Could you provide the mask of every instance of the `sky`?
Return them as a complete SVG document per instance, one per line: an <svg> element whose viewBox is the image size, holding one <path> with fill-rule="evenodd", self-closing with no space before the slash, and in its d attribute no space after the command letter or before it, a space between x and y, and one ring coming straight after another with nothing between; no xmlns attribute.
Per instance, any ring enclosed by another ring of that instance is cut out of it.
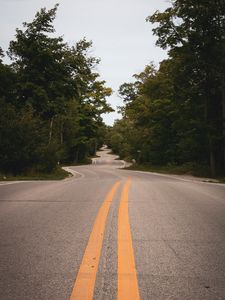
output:
<svg viewBox="0 0 225 300"><path fill-rule="evenodd" d="M91 51L91 55L101 58L101 62L97 69L107 86L112 88L114 92L112 96L107 100L114 109L122 105L122 100L118 94L118 89L121 84L132 81L132 75L141 72L147 64L153 61L157 67L159 62L166 58L166 52L155 46L156 37L153 36L151 24L145 21L146 17L152 14L157 10L163 11L170 6L169 0L57 0L0 0L0 46L6 51L10 41L14 39L16 28L22 28L22 23L26 21L33 21L36 12L41 8L45 7L49 9L53 7L56 3L60 4L54 24L57 35L63 36L65 41L72 45L84 37L93 41L93 47ZM115 119L121 118L118 113L114 112L103 116L106 125L112 125Z"/></svg>

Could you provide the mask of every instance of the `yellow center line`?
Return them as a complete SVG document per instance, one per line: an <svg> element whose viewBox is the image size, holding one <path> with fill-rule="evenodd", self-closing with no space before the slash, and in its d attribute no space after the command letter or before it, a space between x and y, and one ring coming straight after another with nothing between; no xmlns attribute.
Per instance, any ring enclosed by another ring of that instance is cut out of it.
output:
<svg viewBox="0 0 225 300"><path fill-rule="evenodd" d="M135 265L134 252L133 250L131 233L129 220L128 205L128 193L131 180L128 180L125 185L122 192L119 209L118 224L118 295L117 300L139 300L140 298L137 277Z"/></svg>
<svg viewBox="0 0 225 300"><path fill-rule="evenodd" d="M111 204L115 194L121 182L116 182L106 197L101 207L100 208L93 227L82 261L78 273L71 295L70 300L91 300L93 297L94 290L96 278L98 267L102 246L104 234L105 226L109 210Z"/></svg>

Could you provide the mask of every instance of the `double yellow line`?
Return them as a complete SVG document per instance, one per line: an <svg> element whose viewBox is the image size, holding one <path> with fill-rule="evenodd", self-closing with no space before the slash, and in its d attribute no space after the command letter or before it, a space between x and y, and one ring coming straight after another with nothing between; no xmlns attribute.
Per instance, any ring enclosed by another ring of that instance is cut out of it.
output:
<svg viewBox="0 0 225 300"><path fill-rule="evenodd" d="M77 276L71 295L70 300L92 300L94 292L96 278L103 241L106 222L110 207L116 192L120 186L120 182L116 182L111 189L100 208L93 227ZM117 298L119 300L140 300L138 285L132 241L129 219L128 208L128 194L131 181L129 178L125 184L121 195L118 219L118 275Z"/></svg>

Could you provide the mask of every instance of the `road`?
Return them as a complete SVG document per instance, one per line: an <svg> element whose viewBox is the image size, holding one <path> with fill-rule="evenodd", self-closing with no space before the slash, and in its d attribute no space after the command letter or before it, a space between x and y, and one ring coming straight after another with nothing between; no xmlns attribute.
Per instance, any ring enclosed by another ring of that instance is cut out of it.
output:
<svg viewBox="0 0 225 300"><path fill-rule="evenodd" d="M48 300L81 299L108 300L112 299L127 300L176 299L180 300L193 299L225 299L225 185L203 182L182 177L130 171L119 169L124 164L105 150L98 153L100 157L95 159L91 166L70 167L75 176L62 181L48 181L0 183L0 300L24 300L29 299Z"/></svg>

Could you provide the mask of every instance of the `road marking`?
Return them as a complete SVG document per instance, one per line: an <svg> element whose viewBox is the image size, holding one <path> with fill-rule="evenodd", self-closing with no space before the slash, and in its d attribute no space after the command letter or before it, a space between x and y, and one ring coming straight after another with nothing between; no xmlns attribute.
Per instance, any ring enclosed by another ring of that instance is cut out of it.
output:
<svg viewBox="0 0 225 300"><path fill-rule="evenodd" d="M125 185L122 192L119 209L118 224L118 293L117 300L139 300L140 298L137 277L135 265L134 252L133 250L131 233L129 220L128 205L128 193L131 180L128 180Z"/></svg>
<svg viewBox="0 0 225 300"><path fill-rule="evenodd" d="M197 177L195 178L181 178L175 175L171 174L163 174L154 172L144 171L129 170L133 173L138 173L146 175L154 175L164 177L175 179L186 182L196 183L200 183L209 185L224 186L225 186L225 183L210 182L204 181L201 179ZM181 174L180 176L182 176Z"/></svg>
<svg viewBox="0 0 225 300"><path fill-rule="evenodd" d="M111 203L112 203L114 196L121 182L116 182L106 197L101 207L100 208L93 227L80 267L73 289L70 300L92 300L94 291L96 277L98 268L99 260L101 252L103 240L106 221Z"/></svg>
<svg viewBox="0 0 225 300"><path fill-rule="evenodd" d="M75 175L79 175L80 178L84 178L86 176L84 174L76 171L69 167L63 167L61 168L68 172L72 173L72 175L77 176ZM67 177L66 179L68 179Z"/></svg>
<svg viewBox="0 0 225 300"><path fill-rule="evenodd" d="M25 183L32 183L37 181L28 180L26 181L16 181L4 182L0 182L0 186L10 185L14 184Z"/></svg>

